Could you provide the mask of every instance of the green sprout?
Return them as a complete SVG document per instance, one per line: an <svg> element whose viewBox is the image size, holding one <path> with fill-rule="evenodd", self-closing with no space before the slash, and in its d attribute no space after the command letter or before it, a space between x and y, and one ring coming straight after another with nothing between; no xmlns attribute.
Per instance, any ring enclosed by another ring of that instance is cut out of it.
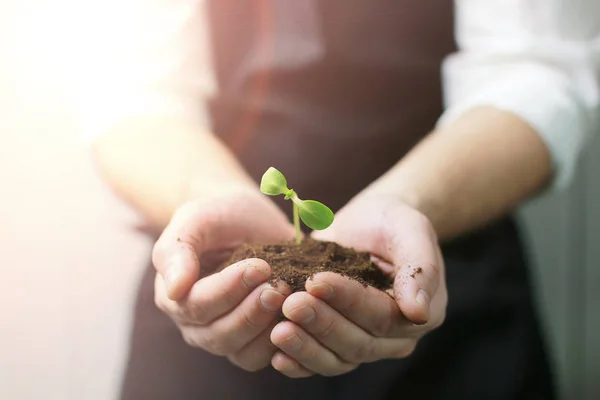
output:
<svg viewBox="0 0 600 400"><path fill-rule="evenodd" d="M293 189L288 189L286 179L282 173L271 166L262 177L260 188L261 192L269 196L285 195L285 200L292 200L293 204L293 218L296 231L296 238L297 244L301 244L302 240L302 236L300 228L300 219L310 228L314 230L323 230L330 226L334 219L334 214L328 207L318 201L310 200L301 200Z"/></svg>

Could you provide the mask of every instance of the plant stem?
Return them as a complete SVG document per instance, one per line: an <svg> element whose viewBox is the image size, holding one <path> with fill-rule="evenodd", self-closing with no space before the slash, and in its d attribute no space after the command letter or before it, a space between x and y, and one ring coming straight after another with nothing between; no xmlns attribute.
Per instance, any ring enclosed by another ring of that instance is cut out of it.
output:
<svg viewBox="0 0 600 400"><path fill-rule="evenodd" d="M302 242L302 235L300 227L299 210L298 206L294 201L293 206L293 219L295 227L296 233L296 241L299 246Z"/></svg>

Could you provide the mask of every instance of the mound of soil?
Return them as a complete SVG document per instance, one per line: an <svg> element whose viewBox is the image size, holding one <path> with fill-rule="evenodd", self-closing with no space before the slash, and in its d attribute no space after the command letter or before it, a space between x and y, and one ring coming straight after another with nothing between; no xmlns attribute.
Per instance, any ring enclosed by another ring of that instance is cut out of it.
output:
<svg viewBox="0 0 600 400"><path fill-rule="evenodd" d="M320 272L334 272L355 280L364 285L368 285L384 291L392 287L393 280L384 274L370 259L370 254L366 252L358 252L352 249L343 247L333 242L318 241L311 239L305 239L300 246L293 242L262 245L245 245L236 250L228 264L250 258L257 258L265 260L271 267L273 273L270 282L284 281L288 284L293 292L305 290L305 282L314 275Z"/></svg>

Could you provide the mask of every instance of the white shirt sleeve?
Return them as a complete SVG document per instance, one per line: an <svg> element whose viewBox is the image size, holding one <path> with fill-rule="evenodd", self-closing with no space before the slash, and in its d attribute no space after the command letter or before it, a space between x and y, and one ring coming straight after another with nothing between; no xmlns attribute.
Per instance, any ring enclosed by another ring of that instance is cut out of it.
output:
<svg viewBox="0 0 600 400"><path fill-rule="evenodd" d="M446 110L437 126L448 125L469 108L482 105L493 106L513 113L523 119L535 129L548 147L552 157L555 175L554 187L563 188L569 183L576 167L578 156L588 137L600 128L600 0L455 0L456 36L459 51L446 59L442 69Z"/></svg>
<svg viewBox="0 0 600 400"><path fill-rule="evenodd" d="M77 93L81 126L85 138L91 141L117 124L125 120L142 116L171 116L196 123L207 124L208 119L204 102L216 89L211 60L204 0L105 0L98 2L88 3L82 37L84 43L82 73Z"/></svg>

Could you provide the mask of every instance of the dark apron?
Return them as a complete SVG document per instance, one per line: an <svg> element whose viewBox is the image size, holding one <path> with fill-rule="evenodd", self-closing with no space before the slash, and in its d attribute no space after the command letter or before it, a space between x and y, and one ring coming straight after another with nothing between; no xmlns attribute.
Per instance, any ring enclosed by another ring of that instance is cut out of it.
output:
<svg viewBox="0 0 600 400"><path fill-rule="evenodd" d="M431 129L442 112L440 66L443 57L454 51L452 5L450 0L215 0L208 2L216 73L221 92L209 103L214 130L236 154L257 181L269 165L283 170L295 189L306 198L316 198L337 209L403 157ZM257 373L248 373L230 364L228 360L187 346L173 323L155 307L153 299L153 268L149 268L141 286L122 398L140 400L167 399L410 399L554 399L552 381L532 299L527 270L517 231L511 219L507 218L479 231L446 244L443 249L446 262L449 299L447 319L441 328L426 336L409 359L384 361L363 365L352 373L332 378L289 379L269 368Z"/></svg>

